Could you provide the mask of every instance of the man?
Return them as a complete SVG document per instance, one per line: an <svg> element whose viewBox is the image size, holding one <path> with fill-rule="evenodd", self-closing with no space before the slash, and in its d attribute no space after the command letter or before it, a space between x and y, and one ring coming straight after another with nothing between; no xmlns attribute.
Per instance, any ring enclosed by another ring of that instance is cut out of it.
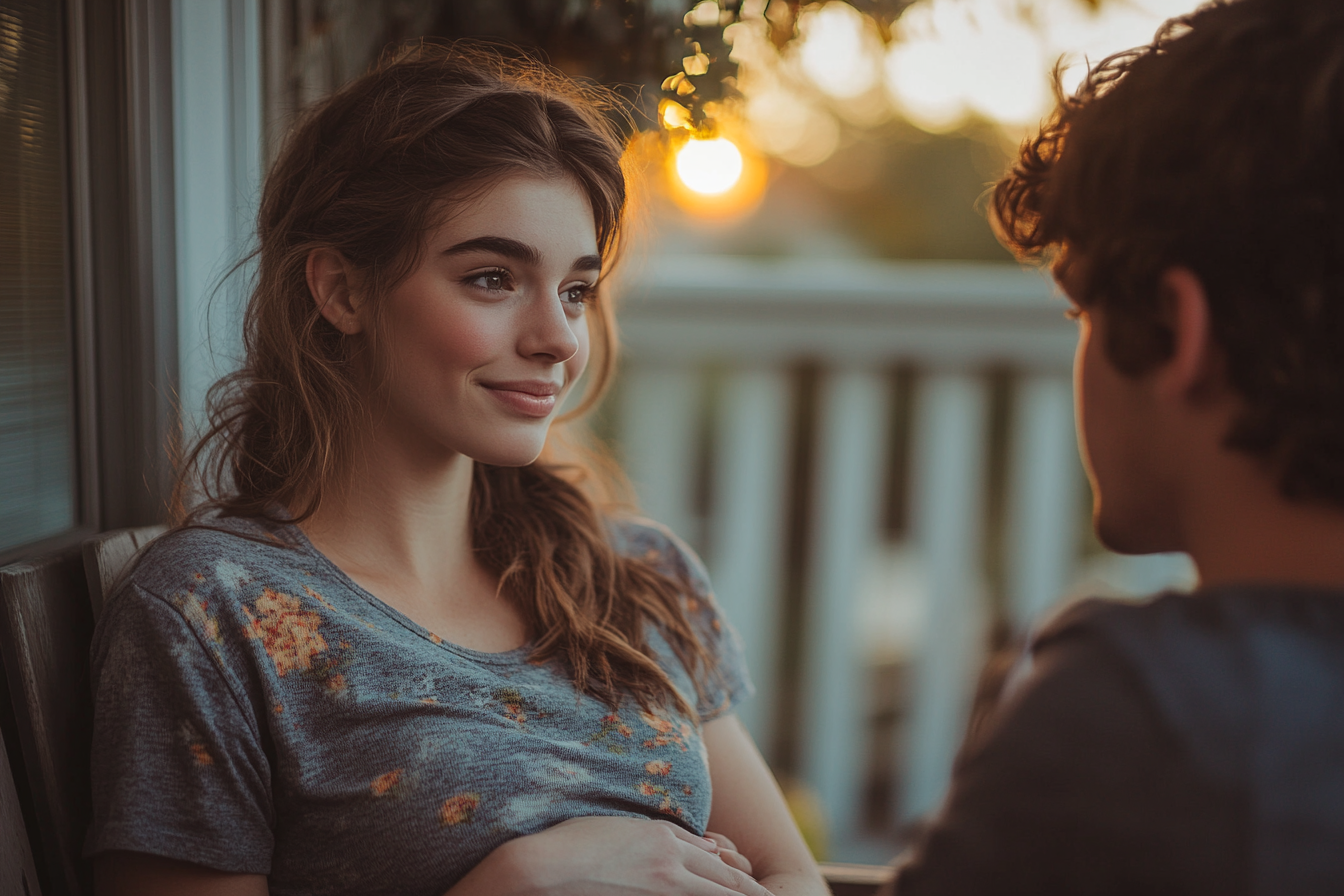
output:
<svg viewBox="0 0 1344 896"><path fill-rule="evenodd" d="M1165 26L1151 45L1107 59L1056 111L995 191L993 216L1004 241L1022 256L1048 257L1081 325L1075 377L1079 433L1094 494L1094 525L1103 544L1122 553L1188 551L1201 580L1193 594L1163 594L1137 605L1088 600L1065 610L1034 639L1031 666L962 749L944 810L897 874L897 894L1066 893L1344 893L1344 4L1337 0L1234 0L1208 5Z"/></svg>

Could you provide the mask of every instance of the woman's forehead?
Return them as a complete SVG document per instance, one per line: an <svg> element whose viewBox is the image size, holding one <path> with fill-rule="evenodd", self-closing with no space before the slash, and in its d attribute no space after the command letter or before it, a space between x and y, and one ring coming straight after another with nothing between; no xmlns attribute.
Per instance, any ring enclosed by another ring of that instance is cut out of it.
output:
<svg viewBox="0 0 1344 896"><path fill-rule="evenodd" d="M577 182L570 177L546 177L530 174L514 174L476 187L469 192L445 198L437 223L428 235L431 251L440 251L465 242L482 242L491 239L512 241L532 248L540 258L550 261L568 261L585 256L598 255L597 228L591 202Z"/></svg>

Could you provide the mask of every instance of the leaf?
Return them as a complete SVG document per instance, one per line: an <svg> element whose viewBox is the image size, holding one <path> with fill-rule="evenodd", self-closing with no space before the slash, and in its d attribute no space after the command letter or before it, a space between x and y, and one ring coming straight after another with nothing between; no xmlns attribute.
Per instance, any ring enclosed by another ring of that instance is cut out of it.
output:
<svg viewBox="0 0 1344 896"><path fill-rule="evenodd" d="M687 56L683 58L683 67L686 74L693 76L707 74L709 63L709 57L702 52L698 52L691 56Z"/></svg>
<svg viewBox="0 0 1344 896"><path fill-rule="evenodd" d="M693 125L691 114L682 104L670 99L663 99L659 105L659 116L665 127L670 129L689 128Z"/></svg>

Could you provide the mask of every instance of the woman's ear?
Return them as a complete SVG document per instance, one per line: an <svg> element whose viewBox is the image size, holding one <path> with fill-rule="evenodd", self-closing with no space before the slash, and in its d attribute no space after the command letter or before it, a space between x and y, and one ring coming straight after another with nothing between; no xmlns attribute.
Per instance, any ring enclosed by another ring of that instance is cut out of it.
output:
<svg viewBox="0 0 1344 896"><path fill-rule="evenodd" d="M347 259L337 250L329 248L317 248L309 253L306 265L306 280L312 296L322 316L345 335L353 335L363 331L365 325L363 312L365 305L357 287L357 273Z"/></svg>
<svg viewBox="0 0 1344 896"><path fill-rule="evenodd" d="M1221 392L1225 383L1224 357L1213 337L1207 295L1199 277L1188 268L1178 266L1167 269L1159 279L1158 288L1164 311L1164 317L1172 335L1172 354L1157 370L1159 391L1170 398L1183 401L1205 401Z"/></svg>

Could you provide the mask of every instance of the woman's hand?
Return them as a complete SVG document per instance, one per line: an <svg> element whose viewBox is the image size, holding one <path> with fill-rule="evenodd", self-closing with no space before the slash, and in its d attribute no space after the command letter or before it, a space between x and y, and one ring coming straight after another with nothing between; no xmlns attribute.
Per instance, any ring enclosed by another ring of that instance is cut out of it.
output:
<svg viewBox="0 0 1344 896"><path fill-rule="evenodd" d="M749 875L753 873L751 862L739 852L736 846L730 839L723 835L707 831L704 839L711 840L717 848L717 853L723 861Z"/></svg>
<svg viewBox="0 0 1344 896"><path fill-rule="evenodd" d="M750 864L726 838L703 839L670 822L626 817L583 817L566 821L542 832L510 841L494 851L445 895L450 896L474 896L487 893L493 896L639 896L770 896L750 875Z"/></svg>
<svg viewBox="0 0 1344 896"><path fill-rule="evenodd" d="M753 873L767 890L779 896L821 896L830 892L790 816L787 806L767 766L739 721L730 714L710 721L703 728L712 781L713 795L709 824L715 831L727 831L751 859Z"/></svg>

